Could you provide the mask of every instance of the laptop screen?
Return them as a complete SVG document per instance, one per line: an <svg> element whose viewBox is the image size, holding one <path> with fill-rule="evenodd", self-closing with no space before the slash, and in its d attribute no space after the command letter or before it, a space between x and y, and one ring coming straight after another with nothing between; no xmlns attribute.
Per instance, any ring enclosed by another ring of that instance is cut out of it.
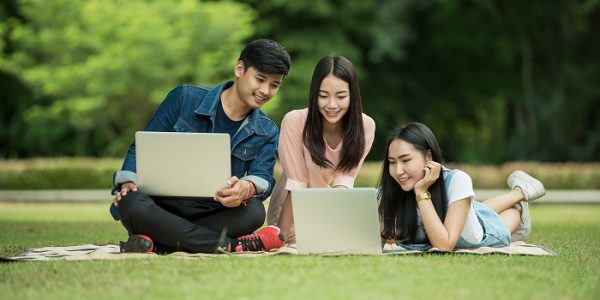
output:
<svg viewBox="0 0 600 300"><path fill-rule="evenodd" d="M297 246L299 254L378 254L382 253L378 212L377 207L376 190L372 188L308 188L292 190L291 195Z"/></svg>
<svg viewBox="0 0 600 300"><path fill-rule="evenodd" d="M158 196L207 197L212 198L216 191L225 186L227 181L231 176L231 161L230 138L228 134L212 133L147 132L139 130L136 134L136 161L138 188L146 194Z"/></svg>

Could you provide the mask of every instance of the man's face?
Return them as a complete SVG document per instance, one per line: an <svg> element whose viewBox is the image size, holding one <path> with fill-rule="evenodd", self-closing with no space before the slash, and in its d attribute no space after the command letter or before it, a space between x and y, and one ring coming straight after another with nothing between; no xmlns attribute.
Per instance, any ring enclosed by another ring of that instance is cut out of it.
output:
<svg viewBox="0 0 600 300"><path fill-rule="evenodd" d="M255 109L259 108L275 96L283 79L284 75L282 74L266 74L259 71L252 67L244 68L243 62L238 61L235 68L235 74L237 82L237 91L239 99L248 106Z"/></svg>

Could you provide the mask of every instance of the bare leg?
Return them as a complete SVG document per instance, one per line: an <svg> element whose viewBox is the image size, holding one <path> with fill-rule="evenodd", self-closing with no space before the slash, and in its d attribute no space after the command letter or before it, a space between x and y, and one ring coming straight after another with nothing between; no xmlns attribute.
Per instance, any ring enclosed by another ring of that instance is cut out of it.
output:
<svg viewBox="0 0 600 300"><path fill-rule="evenodd" d="M283 232L285 239L285 243L290 244L296 244L294 228L293 224L294 224L293 214L291 200L291 194L292 193L288 192L284 201L280 215L279 222L279 227Z"/></svg>
<svg viewBox="0 0 600 300"><path fill-rule="evenodd" d="M504 212L499 213L499 215L507 225L511 233L511 234L515 232L519 226L519 225L521 221L521 213L519 209L515 208L511 208L509 209L502 211Z"/></svg>
<svg viewBox="0 0 600 300"><path fill-rule="evenodd" d="M486 200L482 202L484 204L493 209L496 213L500 214L505 211L512 208L521 201L525 199L522 191L519 187L515 187L511 192L495 197Z"/></svg>

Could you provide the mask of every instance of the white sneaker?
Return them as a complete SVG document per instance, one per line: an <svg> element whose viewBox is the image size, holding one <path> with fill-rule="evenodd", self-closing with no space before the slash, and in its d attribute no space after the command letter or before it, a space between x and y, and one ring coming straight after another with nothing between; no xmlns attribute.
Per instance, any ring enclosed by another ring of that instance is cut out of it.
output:
<svg viewBox="0 0 600 300"><path fill-rule="evenodd" d="M522 201L518 204L521 205L521 221L518 227L511 237L511 242L520 241L527 242L529 235L531 231L531 221L529 213L528 204L526 201Z"/></svg>
<svg viewBox="0 0 600 300"><path fill-rule="evenodd" d="M520 171L515 171L508 176L507 182L508 186L512 189L518 187L523 191L525 201L532 201L541 197L545 195L545 189L543 185L540 181L536 179L524 172L519 170Z"/></svg>

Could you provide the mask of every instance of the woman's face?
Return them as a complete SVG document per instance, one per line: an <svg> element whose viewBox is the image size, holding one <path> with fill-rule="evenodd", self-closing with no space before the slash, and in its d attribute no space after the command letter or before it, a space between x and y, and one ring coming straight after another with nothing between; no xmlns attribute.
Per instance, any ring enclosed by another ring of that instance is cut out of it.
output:
<svg viewBox="0 0 600 300"><path fill-rule="evenodd" d="M350 91L348 82L338 78L330 74L324 78L321 84L318 96L318 107L324 123L337 124L347 112L350 104Z"/></svg>
<svg viewBox="0 0 600 300"><path fill-rule="evenodd" d="M431 160L431 156L428 152L426 157L422 152L414 148L412 144L400 139L395 139L390 145L388 151L389 173L398 183L404 191L409 191L413 190L415 183L422 179L425 174L425 166L427 162Z"/></svg>

